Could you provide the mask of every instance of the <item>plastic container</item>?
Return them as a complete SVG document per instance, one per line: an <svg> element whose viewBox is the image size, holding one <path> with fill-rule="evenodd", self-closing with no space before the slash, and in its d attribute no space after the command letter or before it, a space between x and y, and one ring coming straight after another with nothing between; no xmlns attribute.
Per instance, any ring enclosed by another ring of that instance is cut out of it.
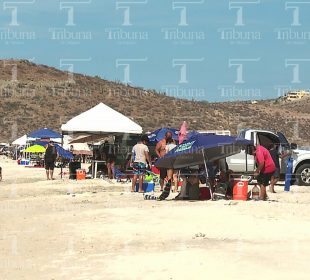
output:
<svg viewBox="0 0 310 280"><path fill-rule="evenodd" d="M76 179L79 180L85 180L86 178L86 171L83 169L77 169L76 172Z"/></svg>
<svg viewBox="0 0 310 280"><path fill-rule="evenodd" d="M242 179L236 179L234 180L233 195L233 200L241 200L246 201L248 196L248 180Z"/></svg>
<svg viewBox="0 0 310 280"><path fill-rule="evenodd" d="M177 187L177 191L179 191L180 192L183 184L183 180L181 178L178 182Z"/></svg>
<svg viewBox="0 0 310 280"><path fill-rule="evenodd" d="M153 192L155 187L155 184L152 182L143 182L142 188L144 192ZM135 191L138 192L139 188L139 183L136 183L136 187Z"/></svg>
<svg viewBox="0 0 310 280"><path fill-rule="evenodd" d="M30 160L26 159L21 159L20 161L20 165L29 165L30 164Z"/></svg>
<svg viewBox="0 0 310 280"><path fill-rule="evenodd" d="M255 183L255 186L252 188L251 195L252 200L259 200L260 194L260 190Z"/></svg>

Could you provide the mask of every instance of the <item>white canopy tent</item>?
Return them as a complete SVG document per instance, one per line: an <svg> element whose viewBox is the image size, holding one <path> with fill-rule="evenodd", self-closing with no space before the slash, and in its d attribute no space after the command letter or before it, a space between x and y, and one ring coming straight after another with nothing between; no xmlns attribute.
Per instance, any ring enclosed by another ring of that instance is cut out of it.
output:
<svg viewBox="0 0 310 280"><path fill-rule="evenodd" d="M111 135L115 136L119 135L138 134L142 134L142 127L127 117L106 105L102 103L101 103L73 118L66 123L61 126L62 134L65 135L69 135L73 138L70 142L70 144L74 143L91 142L93 143L107 136ZM97 170L97 160L92 160L92 173L95 179L96 178Z"/></svg>
<svg viewBox="0 0 310 280"><path fill-rule="evenodd" d="M103 103L99 103L99 104L92 108L71 119L67 123L62 125L61 128L63 134L95 135L122 134L142 134L142 127L127 117L111 108Z"/></svg>
<svg viewBox="0 0 310 280"><path fill-rule="evenodd" d="M12 145L18 145L16 146L26 145L27 143L27 136L26 134L17 139L12 142Z"/></svg>

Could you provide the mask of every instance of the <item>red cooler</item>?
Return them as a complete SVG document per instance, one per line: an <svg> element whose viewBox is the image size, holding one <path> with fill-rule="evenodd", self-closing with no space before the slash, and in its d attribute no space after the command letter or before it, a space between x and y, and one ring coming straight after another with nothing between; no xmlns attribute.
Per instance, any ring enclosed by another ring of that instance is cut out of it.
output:
<svg viewBox="0 0 310 280"><path fill-rule="evenodd" d="M246 201L248 196L248 180L244 179L236 179L234 180L233 195L233 200L241 200Z"/></svg>
<svg viewBox="0 0 310 280"><path fill-rule="evenodd" d="M86 178L86 171L83 169L77 169L76 172L76 179L79 180L85 180Z"/></svg>

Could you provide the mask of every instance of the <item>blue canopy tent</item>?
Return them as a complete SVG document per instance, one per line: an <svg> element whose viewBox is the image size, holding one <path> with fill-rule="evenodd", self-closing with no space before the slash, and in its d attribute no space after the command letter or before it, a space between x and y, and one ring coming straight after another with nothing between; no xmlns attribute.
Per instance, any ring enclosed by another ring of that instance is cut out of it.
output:
<svg viewBox="0 0 310 280"><path fill-rule="evenodd" d="M170 131L172 133L172 137L174 140L178 140L178 136L179 132L177 129L171 128L160 128L150 133L148 136L150 142L158 142L163 139L165 138L165 136L166 132Z"/></svg>
<svg viewBox="0 0 310 280"><path fill-rule="evenodd" d="M238 138L230 136L225 136L209 134L201 134L197 133L179 145L169 152L162 158L158 159L155 163L155 166L162 168L169 168L178 169L196 165L206 165L206 162L208 162L227 157L240 152L243 147L249 145L253 145L253 142L248 140Z"/></svg>
<svg viewBox="0 0 310 280"><path fill-rule="evenodd" d="M43 128L35 131L33 131L26 135L30 138L41 139L46 139L57 138L61 138L61 146L63 146L63 135L57 132L47 128ZM58 145L56 145L57 151L59 155L63 158L67 158L70 159L72 155L71 153L71 155L66 152L68 152ZM62 168L61 166L61 179L62 177Z"/></svg>
<svg viewBox="0 0 310 280"><path fill-rule="evenodd" d="M33 131L26 135L28 136L26 137L38 139L55 138L62 138L62 135L59 133L47 128L42 128L44 129L38 129L40 130Z"/></svg>

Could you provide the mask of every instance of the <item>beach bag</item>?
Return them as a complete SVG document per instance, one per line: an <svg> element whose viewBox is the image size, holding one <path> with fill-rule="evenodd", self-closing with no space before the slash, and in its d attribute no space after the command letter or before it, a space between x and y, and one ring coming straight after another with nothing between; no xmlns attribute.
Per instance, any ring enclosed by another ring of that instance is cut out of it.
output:
<svg viewBox="0 0 310 280"><path fill-rule="evenodd" d="M189 200L199 200L200 198L200 189L198 184L193 184L195 185L188 184L188 194Z"/></svg>
<svg viewBox="0 0 310 280"><path fill-rule="evenodd" d="M211 195L210 190L208 187L201 187L200 190L200 200L209 200L211 199Z"/></svg>
<svg viewBox="0 0 310 280"><path fill-rule="evenodd" d="M227 192L228 186L226 183L219 183L219 184L215 186L215 189L213 194L213 198L216 200L227 199L226 194L227 196Z"/></svg>

